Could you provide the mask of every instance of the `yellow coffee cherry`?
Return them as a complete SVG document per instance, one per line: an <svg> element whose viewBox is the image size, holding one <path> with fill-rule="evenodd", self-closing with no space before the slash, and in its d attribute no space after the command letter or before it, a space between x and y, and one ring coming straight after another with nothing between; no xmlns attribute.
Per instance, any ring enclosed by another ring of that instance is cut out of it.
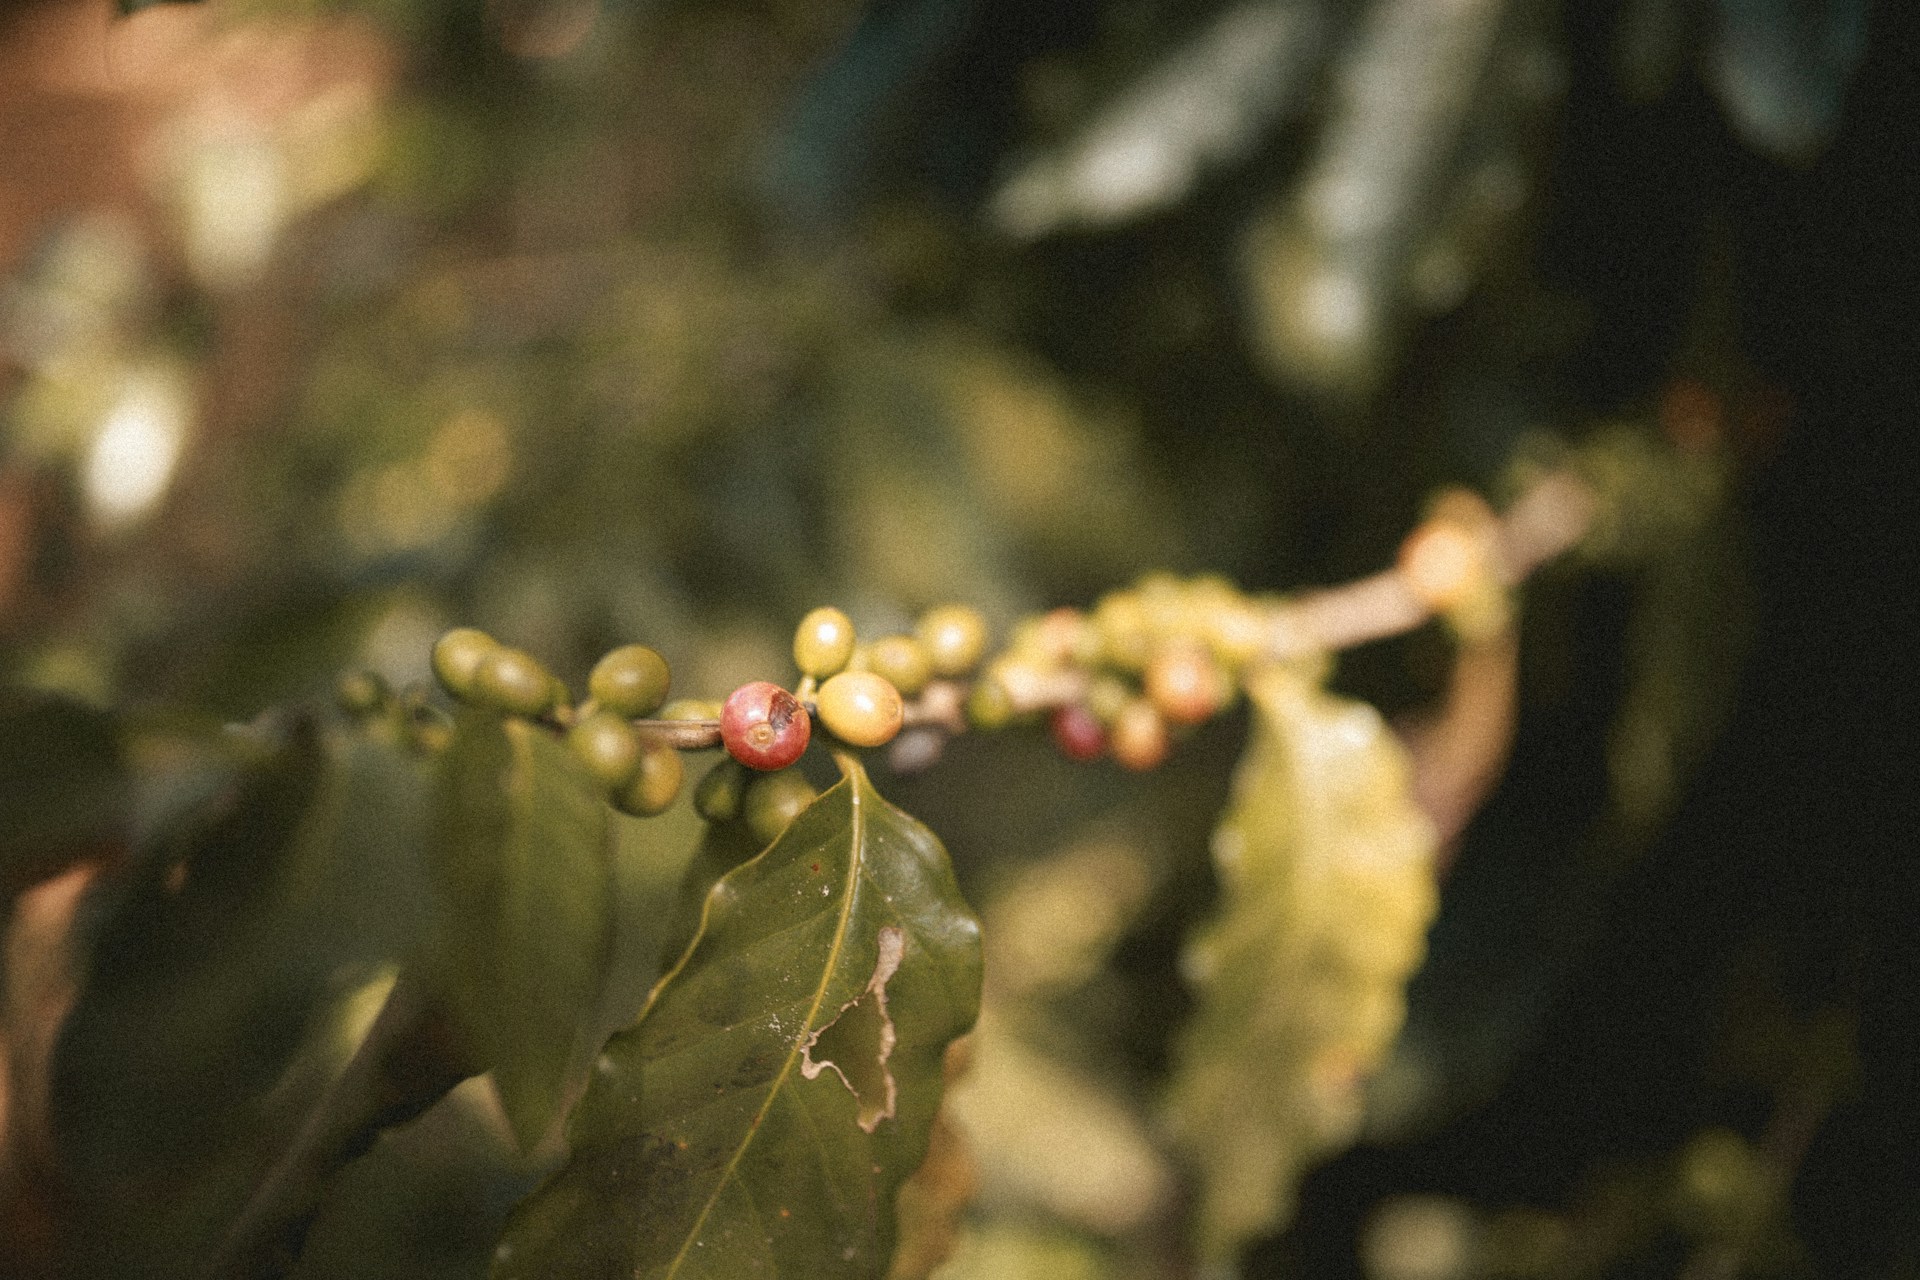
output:
<svg viewBox="0 0 1920 1280"><path fill-rule="evenodd" d="M796 630L792 648L795 662L802 675L819 679L830 677L845 668L854 650L856 637L852 622L844 612L834 607L827 606L815 609L805 616Z"/></svg>
<svg viewBox="0 0 1920 1280"><path fill-rule="evenodd" d="M815 697L820 721L837 737L853 746L874 747L890 741L898 734L903 722L904 708L900 694L886 678L871 672L842 672L825 681Z"/></svg>
<svg viewBox="0 0 1920 1280"><path fill-rule="evenodd" d="M931 609L922 616L916 629L916 636L926 653L933 673L940 676L954 677L963 675L972 670L984 653L987 639L986 623L977 610L965 605L950 604Z"/></svg>

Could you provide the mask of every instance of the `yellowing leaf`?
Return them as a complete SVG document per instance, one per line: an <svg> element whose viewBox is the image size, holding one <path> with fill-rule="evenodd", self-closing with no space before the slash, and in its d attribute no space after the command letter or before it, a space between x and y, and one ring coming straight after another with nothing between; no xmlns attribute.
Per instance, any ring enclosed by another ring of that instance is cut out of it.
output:
<svg viewBox="0 0 1920 1280"><path fill-rule="evenodd" d="M494 1280L576 1275L728 1280L744 1277L882 1277L894 1250L896 1193L924 1157L940 1100L943 1052L975 1020L980 984L979 927L962 901L944 850L931 832L880 798L856 762L842 759L843 780L817 800L766 850L722 877L709 895L695 943L656 987L637 1024L610 1040L569 1126L572 1160L519 1207L494 1258Z"/></svg>
<svg viewBox="0 0 1920 1280"><path fill-rule="evenodd" d="M1372 708L1328 694L1292 669L1272 669L1248 681L1256 717L1253 741L1237 775L1233 802L1214 837L1223 900L1219 917L1195 942L1187 958L1201 1004L1184 1037L1169 1101L1172 1127L1199 1175L1198 1236L1206 1257L1227 1259L1246 1241L1279 1228L1290 1212L1295 1185L1308 1162L1350 1141L1360 1118L1361 1088L1397 1032L1403 1015L1402 988L1424 952L1424 933L1435 907L1432 828L1413 802L1404 752Z"/></svg>

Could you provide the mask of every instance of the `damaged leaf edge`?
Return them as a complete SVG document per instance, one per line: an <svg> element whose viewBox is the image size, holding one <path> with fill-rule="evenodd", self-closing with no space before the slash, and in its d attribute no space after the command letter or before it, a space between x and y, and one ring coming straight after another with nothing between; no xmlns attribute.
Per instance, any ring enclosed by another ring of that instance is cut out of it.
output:
<svg viewBox="0 0 1920 1280"><path fill-rule="evenodd" d="M905 951L905 932L896 926L882 926L878 936L878 957L872 978L860 994L843 1005L833 1020L817 1028L801 1045L801 1075L808 1080L816 1079L824 1070L832 1070L859 1103L857 1123L864 1132L874 1133L882 1121L893 1117L896 1109L897 1083L886 1065L897 1039L897 1033L887 1009L886 986L899 967ZM813 1060L812 1052L822 1038L868 996L872 996L881 1025L875 1063L880 1072L885 1100L878 1106L858 1089L841 1066L829 1059Z"/></svg>

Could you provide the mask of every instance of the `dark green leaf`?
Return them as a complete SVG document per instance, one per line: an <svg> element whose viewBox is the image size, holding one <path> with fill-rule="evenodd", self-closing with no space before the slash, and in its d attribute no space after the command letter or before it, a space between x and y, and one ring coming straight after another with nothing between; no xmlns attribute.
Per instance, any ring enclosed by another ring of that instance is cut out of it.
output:
<svg viewBox="0 0 1920 1280"><path fill-rule="evenodd" d="M661 948L661 964L669 967L679 960L695 937L706 908L707 897L718 881L764 848L742 820L707 825L699 845L683 876Z"/></svg>
<svg viewBox="0 0 1920 1280"><path fill-rule="evenodd" d="M347 1001L390 967L425 926L428 901L416 861L430 794L419 761L394 748L356 736L324 737L310 721L298 720L267 743L229 744L224 784L161 827L124 876L105 882L88 907L84 982L54 1054L49 1113L63 1170L77 1195L119 1205L95 1252L104 1259L193 1257L212 1244L224 1220L297 1125L300 1115L345 1056L342 1016Z"/></svg>
<svg viewBox="0 0 1920 1280"><path fill-rule="evenodd" d="M17 892L123 836L128 787L115 723L110 715L73 700L46 694L8 693L0 697L0 909Z"/></svg>
<svg viewBox="0 0 1920 1280"><path fill-rule="evenodd" d="M894 1195L923 1158L940 1099L944 1047L971 1026L979 1008L979 927L958 892L945 852L933 834L879 797L856 762L843 758L844 779L809 807L771 847L724 877L712 892L693 947L656 987L637 1025L611 1039L569 1124L573 1159L518 1209L495 1259L495 1280L526 1276L737 1277L880 1277L894 1248Z"/></svg>
<svg viewBox="0 0 1920 1280"><path fill-rule="evenodd" d="M547 730L520 719L469 710L457 722L455 739L444 756L433 857L446 901L446 927L439 959L443 987L476 1060L491 1067L503 1105L523 1146L536 1144L559 1113L571 1065L584 1058L611 946L614 886L609 810L578 759Z"/></svg>
<svg viewBox="0 0 1920 1280"><path fill-rule="evenodd" d="M1435 907L1432 827L1413 802L1406 755L1373 707L1330 695L1297 671L1271 669L1249 678L1255 735L1236 777L1234 799L1213 840L1222 889L1221 914L1191 947L1185 966L1199 986L1200 1005L1183 1038L1170 1093L1172 1127L1199 1172L1198 1237L1203 1255L1230 1259L1242 1244L1281 1225L1291 1210L1295 1185L1309 1162L1351 1141L1360 1118L1361 1087L1399 1029L1404 985L1424 951L1425 929Z"/></svg>

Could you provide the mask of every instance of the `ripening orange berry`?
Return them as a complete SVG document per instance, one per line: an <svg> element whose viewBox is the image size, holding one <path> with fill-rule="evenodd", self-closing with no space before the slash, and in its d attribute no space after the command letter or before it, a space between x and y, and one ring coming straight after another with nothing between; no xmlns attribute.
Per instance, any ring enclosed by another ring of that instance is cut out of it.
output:
<svg viewBox="0 0 1920 1280"><path fill-rule="evenodd" d="M1143 681L1147 696L1165 719L1176 724L1199 724L1213 715L1226 701L1226 678L1210 655L1198 646L1184 645L1160 651L1148 664Z"/></svg>
<svg viewBox="0 0 1920 1280"><path fill-rule="evenodd" d="M1129 770L1144 771L1157 767L1169 754L1170 738L1166 722L1153 703L1144 698L1134 698L1122 706L1109 728L1111 754L1118 763Z"/></svg>

